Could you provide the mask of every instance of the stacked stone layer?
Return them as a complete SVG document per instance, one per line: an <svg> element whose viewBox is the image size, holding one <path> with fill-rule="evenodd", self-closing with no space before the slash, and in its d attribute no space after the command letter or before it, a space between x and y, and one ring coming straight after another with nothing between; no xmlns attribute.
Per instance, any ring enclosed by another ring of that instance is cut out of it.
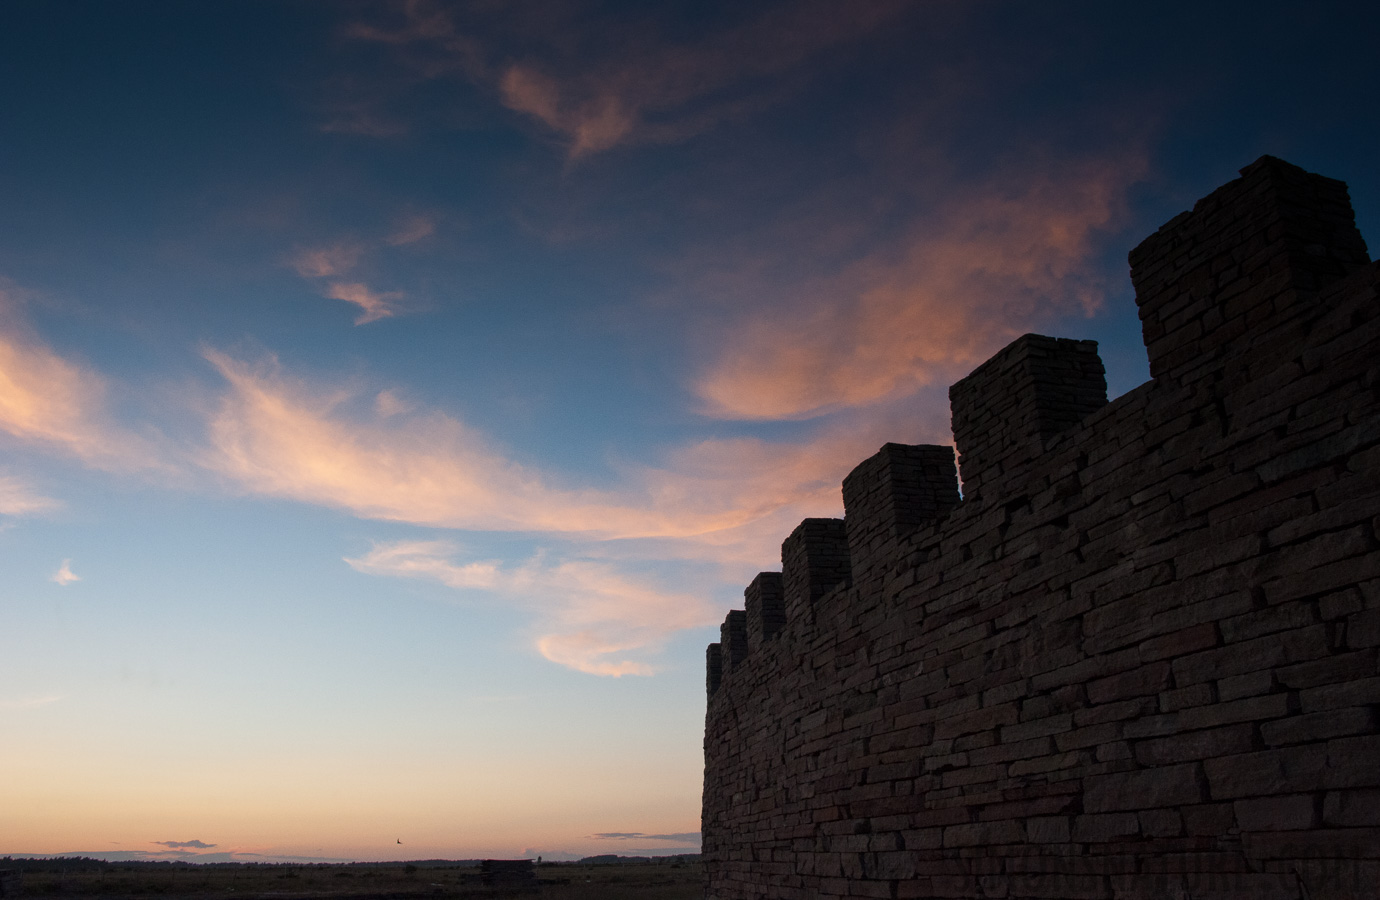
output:
<svg viewBox="0 0 1380 900"><path fill-rule="evenodd" d="M807 520L782 547L786 622L708 683L703 824L706 895L714 900L818 897L1375 898L1380 875L1380 266L1368 262L1342 185L1266 157L1143 243L1131 258L1155 379L1107 405L1097 392L1102 370L1089 343L1025 336L954 388L954 423L964 480L981 486L951 503L940 448L885 449L856 469L845 489L846 520Z"/></svg>

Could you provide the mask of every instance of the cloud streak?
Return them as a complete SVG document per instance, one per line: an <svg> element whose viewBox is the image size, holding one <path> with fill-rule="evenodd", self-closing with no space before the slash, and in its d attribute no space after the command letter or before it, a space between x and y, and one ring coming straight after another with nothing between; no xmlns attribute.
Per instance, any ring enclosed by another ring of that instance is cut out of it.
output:
<svg viewBox="0 0 1380 900"><path fill-rule="evenodd" d="M628 466L622 473L625 486L615 491L560 486L548 474L512 461L483 434L440 412L411 411L389 392L380 393L367 405L358 403L361 391L342 386L316 387L287 376L274 359L252 365L212 349L204 354L225 380L228 388L208 422L208 445L199 462L252 492L345 509L362 517L454 528L576 535L588 539L697 537L744 526L789 507L837 494L840 460L857 449L858 438L840 436L811 445L774 444L754 439L706 440L669 453L663 466Z"/></svg>
<svg viewBox="0 0 1380 900"><path fill-rule="evenodd" d="M692 40L670 41L648 27L626 24L617 35L574 11L534 18L516 10L493 17L493 9L449 7L423 0L410 0L397 8L402 17L386 24L358 23L348 31L353 38L394 46L417 82L456 76L494 91L502 104L540 124L564 144L570 158L576 159L627 145L679 142L750 114L793 92L805 79L804 69L815 59L861 41L906 13L910 5L896 0L860 0L847 4L816 0L778 5ZM528 39L526 53L506 56L494 52L500 34L519 29ZM373 123L379 115L363 115L354 107L359 120Z"/></svg>
<svg viewBox="0 0 1380 900"><path fill-rule="evenodd" d="M19 479L11 476L0 476L0 516L18 517L31 515L56 508L61 505L58 501L39 494L28 485Z"/></svg>
<svg viewBox="0 0 1380 900"><path fill-rule="evenodd" d="M693 387L707 415L728 419L802 419L906 396L922 388L956 380L1010 339L1055 316L1094 312L1108 286L1094 264L1097 236L1121 223L1127 189L1145 170L1141 158L1130 157L1063 164L1024 177L995 179L964 196L953 196L907 229L903 236L830 274L774 292L779 299L757 304L748 315L726 321L715 343L723 347L695 379Z"/></svg>
<svg viewBox="0 0 1380 900"><path fill-rule="evenodd" d="M568 547L563 558L548 552L518 564L463 558L455 546L442 540L383 543L346 562L364 574L432 580L461 591L482 592L527 610L535 623L534 645L546 659L581 671L601 675L650 674L655 668L648 658L676 631L710 624L716 617L707 600L719 579L741 580L772 562L782 537L806 515L838 514L840 480L855 463L898 432L885 421L846 421L795 444L744 438L705 440L669 451L659 466L625 465L617 491L556 486L549 474L514 463L483 436L449 415L415 410L388 390L371 395L357 388L315 386L290 378L274 360L252 365L212 350L206 356L226 380L228 388L208 424L209 444L200 462L247 491L349 510L357 516L437 527L544 534ZM697 593L670 591L626 573L633 560L681 561L696 568Z"/></svg>
<svg viewBox="0 0 1380 900"><path fill-rule="evenodd" d="M341 243L331 245L299 250L289 259L289 265L303 278L328 278L343 275L353 269L365 251L364 247L357 243Z"/></svg>
<svg viewBox="0 0 1380 900"><path fill-rule="evenodd" d="M693 842L698 843L703 838L700 832L660 834L649 834L637 832L611 832L609 833L597 833L591 836L596 839L607 840L648 840L667 841L679 843Z"/></svg>
<svg viewBox="0 0 1380 900"><path fill-rule="evenodd" d="M398 248L418 243L433 235L436 229L434 217L413 213L399 221L394 229L381 239L371 243L358 240L347 240L329 244L298 249L287 260L287 265L301 277L311 281L327 281L321 289L323 296L357 305L361 311L353 323L358 326L399 315L404 309L405 294L401 291L377 291L361 280L345 280L367 256L381 248Z"/></svg>
<svg viewBox="0 0 1380 900"><path fill-rule="evenodd" d="M42 707L63 700L65 696L59 695L45 695L43 696L11 700L0 700L0 710L24 710Z"/></svg>
<svg viewBox="0 0 1380 900"><path fill-rule="evenodd" d="M344 301L359 306L362 312L353 323L357 325L366 324L396 315L398 311L398 305L404 298L403 292L374 292L363 283L353 283L337 282L329 285L324 293L327 297Z"/></svg>
<svg viewBox="0 0 1380 900"><path fill-rule="evenodd" d="M110 470L150 469L163 465L152 445L112 423L106 408L106 383L97 373L56 353L22 324L14 310L14 302L0 289L0 432L23 443L55 449L74 455L93 467Z"/></svg>
<svg viewBox="0 0 1380 900"><path fill-rule="evenodd" d="M478 590L501 597L534 613L537 620L536 648L548 660L586 673L610 676L651 675L656 669L644 659L673 632L712 623L716 612L702 595L666 591L627 576L605 562L578 559L549 562L541 555L514 567L495 561L456 562L457 547L446 541L403 541L375 545L366 555L345 560L353 569L366 574L433 580L462 591Z"/></svg>

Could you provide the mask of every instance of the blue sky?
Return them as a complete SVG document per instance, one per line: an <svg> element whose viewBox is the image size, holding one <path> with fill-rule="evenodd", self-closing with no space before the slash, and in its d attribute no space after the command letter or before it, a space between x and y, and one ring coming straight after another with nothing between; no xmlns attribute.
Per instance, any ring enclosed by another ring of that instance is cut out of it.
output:
<svg viewBox="0 0 1380 900"><path fill-rule="evenodd" d="M16 1L0 9L0 769L0 852L375 859L608 853L697 846L705 645L755 572L778 568L779 542L802 517L841 514L840 479L885 441L948 443L947 385L1026 331L1100 340L1114 396L1148 377L1124 255L1144 236L1265 152L1349 182L1363 235L1377 235L1373 47L1378 14L1364 4L1048 4L797 0L789 3L63 2Z"/></svg>

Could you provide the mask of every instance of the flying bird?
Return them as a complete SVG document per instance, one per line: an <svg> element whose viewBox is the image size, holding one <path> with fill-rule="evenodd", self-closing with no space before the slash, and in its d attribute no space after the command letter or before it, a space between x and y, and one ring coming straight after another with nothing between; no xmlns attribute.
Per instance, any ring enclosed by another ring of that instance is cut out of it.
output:
<svg viewBox="0 0 1380 900"><path fill-rule="evenodd" d="M399 844L401 844L402 843L400 839L397 839L396 843Z"/></svg>

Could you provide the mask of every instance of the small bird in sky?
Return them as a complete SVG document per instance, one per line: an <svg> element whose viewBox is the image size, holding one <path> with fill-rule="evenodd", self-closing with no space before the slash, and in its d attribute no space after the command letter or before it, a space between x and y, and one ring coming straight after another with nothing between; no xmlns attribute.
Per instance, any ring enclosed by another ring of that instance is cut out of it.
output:
<svg viewBox="0 0 1380 900"><path fill-rule="evenodd" d="M397 839L396 843L400 845L402 843L400 839Z"/></svg>

